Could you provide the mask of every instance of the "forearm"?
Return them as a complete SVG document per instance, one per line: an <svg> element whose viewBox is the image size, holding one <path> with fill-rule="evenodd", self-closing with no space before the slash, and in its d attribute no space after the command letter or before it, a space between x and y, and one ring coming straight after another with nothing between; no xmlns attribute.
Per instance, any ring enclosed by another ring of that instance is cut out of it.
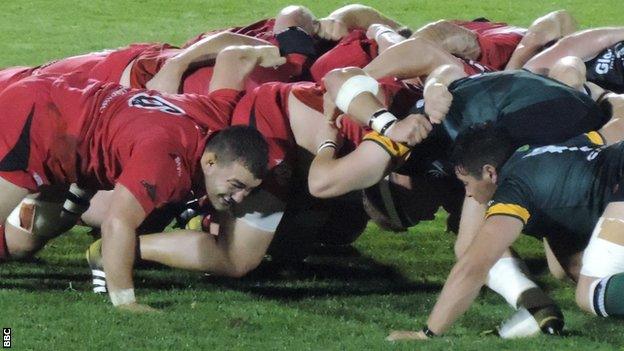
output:
<svg viewBox="0 0 624 351"><path fill-rule="evenodd" d="M372 24L378 23L386 25L394 29L400 29L401 24L391 19L372 7L358 4L352 4L340 8L331 13L328 17L341 21L346 24L348 28L359 28L366 29Z"/></svg>
<svg viewBox="0 0 624 351"><path fill-rule="evenodd" d="M113 219L107 219L102 226L102 253L109 291L111 295L117 292L134 288L132 272L135 258L135 253L136 235L135 228L119 220Z"/></svg>
<svg viewBox="0 0 624 351"><path fill-rule="evenodd" d="M592 29L578 32L563 38L554 45L540 53L528 61L523 67L533 72L540 73L544 70L549 68L559 59L566 56L576 56L584 60L588 60L595 56L606 48L620 41L624 41L624 27L606 28Z"/></svg>
<svg viewBox="0 0 624 351"><path fill-rule="evenodd" d="M271 45L269 42L249 36L226 32L213 35L214 36L207 37L183 50L173 58L165 63L166 66L169 61L173 61L173 64L178 65L185 65L187 69L190 64L207 60L215 57L220 51L229 46L236 45L248 45L252 46L265 45Z"/></svg>
<svg viewBox="0 0 624 351"><path fill-rule="evenodd" d="M309 190L312 195L319 198L327 198L337 196L336 194L348 193L348 184L341 184L341 179L335 175L338 173L334 171L339 161L335 159L336 149L328 147L319 151L315 158L313 160L308 173L308 180Z"/></svg>
<svg viewBox="0 0 624 351"><path fill-rule="evenodd" d="M487 274L487 269L471 265L465 260L460 260L452 270L432 312L428 318L427 325L432 331L438 335L445 333L455 321L458 318L467 310L478 295L480 289L484 284Z"/></svg>
<svg viewBox="0 0 624 351"><path fill-rule="evenodd" d="M437 66L448 64L453 65L457 65L457 59L431 41L421 38L415 38L406 40L392 46L380 54L364 68L365 72L375 79L391 76L401 79L407 79L429 75Z"/></svg>

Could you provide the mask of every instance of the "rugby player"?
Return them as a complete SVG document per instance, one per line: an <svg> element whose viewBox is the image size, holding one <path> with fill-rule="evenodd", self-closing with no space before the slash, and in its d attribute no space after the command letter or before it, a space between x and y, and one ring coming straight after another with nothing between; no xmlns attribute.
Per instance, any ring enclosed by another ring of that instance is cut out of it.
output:
<svg viewBox="0 0 624 351"><path fill-rule="evenodd" d="M574 31L575 23L568 11L560 10L548 14L535 20L528 29L520 28L501 23L493 23L483 19L472 21L452 21L442 20L425 25L414 33L409 40L392 28L383 24L374 24L369 27L365 38L363 33L352 32L333 48L315 61L310 70L315 81L320 81L331 69L347 67L367 67L367 72L376 78L394 76L392 70L385 67L392 63L405 64L404 57L412 57L412 65L420 64L424 67L434 65L434 68L450 60L462 61L470 70L470 74L486 71L520 68L524 62L550 42ZM430 48L421 44L425 42L437 46L434 50L446 53L441 62L438 56L429 55ZM391 53L383 54L389 47L402 42L406 42L392 49ZM370 62L380 54L388 57L372 61L378 64Z"/></svg>
<svg viewBox="0 0 624 351"><path fill-rule="evenodd" d="M312 199L307 191L307 168L321 141L317 140L317 135L308 131L323 128L327 120L323 114L324 91L319 85L312 83L276 83L264 83L244 96L234 110L232 124L254 126L264 135L269 145L269 163L271 170L260 191L264 207L269 209L253 222L264 230L262 235L246 235L240 231L234 236L230 233L213 237L203 232L210 230L211 222L203 220L203 226L190 227L186 230L140 236L140 254L142 259L180 268L204 271L232 277L241 277L256 267L266 254L269 245L275 236L279 238L272 251L275 255L287 256L278 249L298 241L297 252L289 256L304 257L309 246L302 243L320 242L334 244L347 244L356 239L364 228L367 219L362 210L361 195L351 194L330 200ZM346 154L367 139L366 135L369 131L346 119L339 130L346 140L341 147ZM99 248L96 242L89 251L90 263L95 275L99 274L97 292L105 288L98 265ZM215 241L220 246L229 245L233 247L228 256L217 254L212 246ZM351 212L353 221L340 221L332 209ZM401 88L388 83L384 89L391 91ZM304 223L313 216L313 223ZM412 97L412 103L421 95ZM217 222L212 215L212 223Z"/></svg>
<svg viewBox="0 0 624 351"><path fill-rule="evenodd" d="M55 189L77 183L81 189L94 190L112 188L112 204L102 225L104 269L108 272L109 293L114 306L133 310L150 310L145 306L136 304L131 273L135 252L135 230L150 212L168 203L183 201L193 192L204 193L216 210L225 210L238 203L259 185L266 170L267 158L266 142L258 132L245 128L226 128L247 76L257 64L269 66L282 64L285 59L279 56L277 48L270 46L259 47L241 46L222 50L217 57L209 96L162 95L151 91L132 90L115 84L86 80L80 75L30 77L12 85L0 94L0 104L9 104L0 117L8 127L3 134L0 167L0 185L3 195L0 205L0 218L12 226L2 227L0 255L3 259L24 257L37 251L50 238L37 235L37 206L22 207L10 212L29 192L53 193ZM58 216L77 219L75 198L70 196Z"/></svg>
<svg viewBox="0 0 624 351"><path fill-rule="evenodd" d="M621 295L624 282L624 252L622 186L624 143L614 143L624 137L620 125L619 132L606 135L594 132L579 136L561 144L537 147L524 146L518 149L507 133L500 130L492 124L471 127L458 138L453 153L456 175L465 184L467 195L487 206L486 219L469 247L452 270L423 331L406 333L392 333L391 339L405 338L424 339L446 332L455 320L466 311L476 297L488 271L505 251L523 232L539 238L545 237L558 254L557 247L567 247L566 254L576 251L577 256L584 250L576 291L576 301L581 309L602 317L624 316L624 304ZM621 119L610 123L622 124ZM574 268L564 264L569 270Z"/></svg>
<svg viewBox="0 0 624 351"><path fill-rule="evenodd" d="M422 176L431 173L450 179L452 171L448 164L448 153L458 133L472 124L490 120L509 131L518 145L528 142L544 144L551 140L564 140L586 131L596 130L608 121L610 116L602 111L588 96L557 82L525 71L507 71L466 77L462 69L456 66L443 66L432 74L426 84L424 94L425 102L424 109L433 121L445 118L441 124L432 126L417 108L409 118L419 119L422 123L419 136L402 140L409 143L421 142L410 149L400 144L386 141L394 147L382 148L382 144L364 143L346 157L336 158L334 150L328 149L318 153L310 168L309 183L311 193L316 196L329 197L375 185L390 171L398 168L396 163L404 163L400 171L410 175ZM372 129L392 131L394 117L374 95L378 91L376 81L363 75L361 70L351 68L333 72L326 76L325 86L340 108L361 123L372 118ZM520 262L510 253L492 273L489 285L515 307L526 305L532 300L540 300L543 307L550 307L552 303L522 271ZM464 202L455 250L458 257L463 255L483 215L482 208L468 197ZM422 209L417 205L402 208L384 206L388 222L397 223L400 228L408 227L410 214ZM368 191L371 202L379 204L384 189ZM328 129L323 137L334 141L335 133ZM358 85L348 84L349 79L358 80ZM526 297L538 293L542 298ZM341 91L344 87L353 91Z"/></svg>

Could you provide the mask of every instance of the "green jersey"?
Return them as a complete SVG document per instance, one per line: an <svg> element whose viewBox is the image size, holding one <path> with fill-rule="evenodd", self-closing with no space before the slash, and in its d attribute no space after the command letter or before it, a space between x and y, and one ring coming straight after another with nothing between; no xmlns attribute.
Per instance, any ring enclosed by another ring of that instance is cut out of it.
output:
<svg viewBox="0 0 624 351"><path fill-rule="evenodd" d="M607 147L601 147L602 139L595 131L572 139L562 144L537 147L522 147L516 151L500 170L498 187L488 206L486 217L497 215L513 216L523 221L525 225L524 232L533 236L555 238L567 237L576 245L583 248L588 241L599 217L624 178L624 142Z"/></svg>
<svg viewBox="0 0 624 351"><path fill-rule="evenodd" d="M535 145L545 145L563 142L584 133L597 130L611 118L603 112L590 97L554 80L523 70L515 70L480 74L454 81L449 87L453 100L448 113L442 124L435 127L427 139L413 148L410 168L415 169L428 170L432 162L447 160L454 141L459 133L472 125L491 122L507 131L517 146L528 144Z"/></svg>

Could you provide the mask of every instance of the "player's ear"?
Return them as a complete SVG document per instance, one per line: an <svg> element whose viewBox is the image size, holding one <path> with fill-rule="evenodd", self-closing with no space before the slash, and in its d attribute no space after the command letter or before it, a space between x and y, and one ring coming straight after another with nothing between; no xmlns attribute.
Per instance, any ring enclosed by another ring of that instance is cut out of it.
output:
<svg viewBox="0 0 624 351"><path fill-rule="evenodd" d="M206 151L203 155L202 155L200 163L201 163L202 170L206 171L206 170L210 169L213 165L215 165L217 161L217 157L215 153Z"/></svg>
<svg viewBox="0 0 624 351"><path fill-rule="evenodd" d="M488 164L485 164L482 169L482 178L486 179L492 183L492 184L496 184L497 182L497 176L498 176L496 168L492 165Z"/></svg>

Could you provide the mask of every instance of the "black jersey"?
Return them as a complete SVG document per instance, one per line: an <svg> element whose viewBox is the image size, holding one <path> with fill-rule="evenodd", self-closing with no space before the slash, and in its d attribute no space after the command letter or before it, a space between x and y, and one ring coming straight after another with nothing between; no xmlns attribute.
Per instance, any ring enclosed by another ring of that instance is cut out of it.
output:
<svg viewBox="0 0 624 351"><path fill-rule="evenodd" d="M532 236L554 238L567 238L580 248L584 247L591 236L594 226L624 178L624 142L607 147L600 146L602 140L597 133L593 132L588 134L579 136L561 144L537 147L524 146L517 150L500 170L498 187L488 206L486 216L503 215L512 216L522 220L525 225L524 232Z"/></svg>
<svg viewBox="0 0 624 351"><path fill-rule="evenodd" d="M586 74L587 80L596 84L603 88L620 94L624 92L624 41L621 41L605 49L596 56L590 60L585 62L586 68Z"/></svg>
<svg viewBox="0 0 624 351"><path fill-rule="evenodd" d="M435 126L428 138L422 143L414 147L412 154L405 168L412 172L417 169L428 171L432 162L443 162L448 173L449 169L447 160L454 141L459 133L472 125L488 122L492 122L508 132L517 147L525 144L544 145L563 142L571 138L590 131L597 130L611 118L600 110L593 100L586 95L554 80L523 70L514 70L481 74L456 80L449 87L453 100L448 113L442 124Z"/></svg>

